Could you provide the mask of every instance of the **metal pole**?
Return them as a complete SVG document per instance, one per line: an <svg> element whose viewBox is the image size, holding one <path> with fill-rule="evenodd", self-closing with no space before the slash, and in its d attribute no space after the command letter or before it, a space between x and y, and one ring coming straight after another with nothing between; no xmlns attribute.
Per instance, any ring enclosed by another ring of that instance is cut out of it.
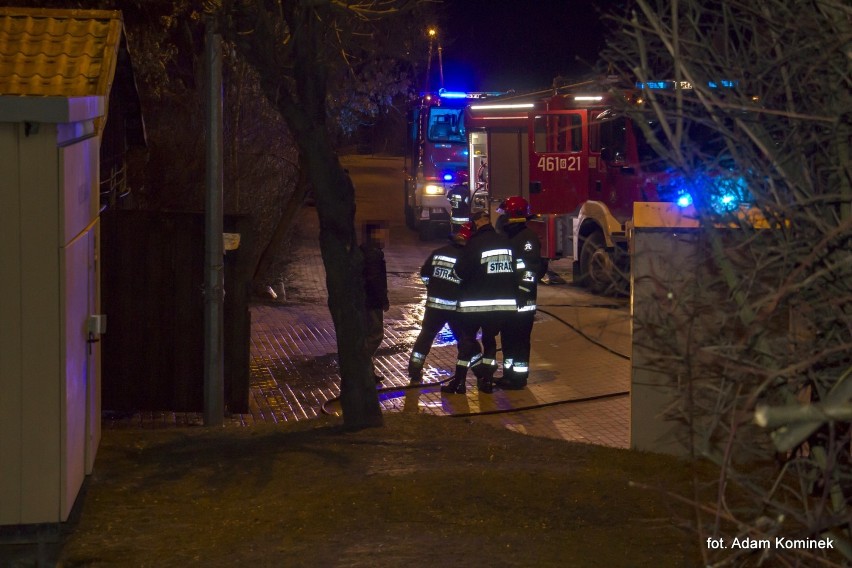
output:
<svg viewBox="0 0 852 568"><path fill-rule="evenodd" d="M429 93L430 87L430 78L432 58L433 46L433 41L430 36L428 50L427 68L426 73L426 85L425 92Z"/></svg>
<svg viewBox="0 0 852 568"><path fill-rule="evenodd" d="M438 49L439 70L440 84L440 88L443 89L444 87L444 81L442 61L442 47L439 42Z"/></svg>
<svg viewBox="0 0 852 568"><path fill-rule="evenodd" d="M224 422L224 343L223 339L224 285L223 204L223 137L222 116L223 112L222 77L222 58L221 37L216 31L215 19L209 15L205 20L207 88L206 120L207 126L207 146L205 216L205 278L204 299L205 305L204 400L204 426L222 426Z"/></svg>

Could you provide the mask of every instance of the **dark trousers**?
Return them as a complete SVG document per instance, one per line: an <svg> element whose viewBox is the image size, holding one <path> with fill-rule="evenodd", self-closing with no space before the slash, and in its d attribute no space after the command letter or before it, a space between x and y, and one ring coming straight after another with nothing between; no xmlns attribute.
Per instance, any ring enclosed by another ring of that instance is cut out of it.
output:
<svg viewBox="0 0 852 568"><path fill-rule="evenodd" d="M444 310L426 307L424 315L421 330L413 346L411 360L422 364L431 349L433 343L436 336L446 323L448 324L451 330L458 340L458 335L455 311L449 310Z"/></svg>
<svg viewBox="0 0 852 568"><path fill-rule="evenodd" d="M475 312L463 314L461 320L465 342L463 347L460 338L459 349L459 361L467 361L470 368L478 378L492 377L496 368L496 354L497 348L496 335L505 333L508 324L514 312L495 311L491 312ZM476 333L482 329L482 346L476 339Z"/></svg>
<svg viewBox="0 0 852 568"><path fill-rule="evenodd" d="M497 369L497 335L502 333L507 317L497 318L489 317L484 320L481 330L482 351L482 361L481 361L483 376L493 377Z"/></svg>
<svg viewBox="0 0 852 568"><path fill-rule="evenodd" d="M506 327L502 339L504 362L504 380L516 383L525 384L529 374L529 369L531 345L531 334L535 317L535 311L519 312L510 318L510 323Z"/></svg>
<svg viewBox="0 0 852 568"><path fill-rule="evenodd" d="M372 359L382 342L384 335L383 312L382 308L376 309L367 308L365 311L365 325L366 329L365 344L365 350L368 356Z"/></svg>

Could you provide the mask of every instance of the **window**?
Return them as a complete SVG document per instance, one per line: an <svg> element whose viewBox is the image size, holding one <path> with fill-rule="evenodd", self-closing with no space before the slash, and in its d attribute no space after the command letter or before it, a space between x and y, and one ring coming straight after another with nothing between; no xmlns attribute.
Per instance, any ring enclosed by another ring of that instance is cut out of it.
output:
<svg viewBox="0 0 852 568"><path fill-rule="evenodd" d="M625 117L615 117L608 110L595 117L598 138L595 142L594 149L601 152L606 161L612 163L620 163L625 161L626 157L626 134L627 126Z"/></svg>
<svg viewBox="0 0 852 568"><path fill-rule="evenodd" d="M534 120L534 145L536 153L560 153L581 152L583 147L582 128L582 120L580 114L553 114L555 115L536 116Z"/></svg>
<svg viewBox="0 0 852 568"><path fill-rule="evenodd" d="M431 107L429 114L429 119L427 132L429 140L433 142L466 142L466 134L463 121L463 109L449 109L438 107Z"/></svg>
<svg viewBox="0 0 852 568"><path fill-rule="evenodd" d="M536 116L534 120L534 147L536 152L541 153L547 152L547 121L545 116Z"/></svg>

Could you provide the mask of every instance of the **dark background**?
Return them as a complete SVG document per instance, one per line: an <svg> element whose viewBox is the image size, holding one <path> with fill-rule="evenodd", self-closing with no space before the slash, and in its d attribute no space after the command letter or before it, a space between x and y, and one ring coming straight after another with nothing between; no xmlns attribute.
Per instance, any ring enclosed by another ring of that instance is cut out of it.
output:
<svg viewBox="0 0 852 568"><path fill-rule="evenodd" d="M605 43L606 24L600 15L622 9L627 0L536 0L523 2L507 0L448 0L439 6L439 19L436 24L440 32L443 52L444 87L449 90L511 90L526 92L547 89L555 76L583 77L591 72ZM440 87L436 46L432 61L431 85L432 91Z"/></svg>

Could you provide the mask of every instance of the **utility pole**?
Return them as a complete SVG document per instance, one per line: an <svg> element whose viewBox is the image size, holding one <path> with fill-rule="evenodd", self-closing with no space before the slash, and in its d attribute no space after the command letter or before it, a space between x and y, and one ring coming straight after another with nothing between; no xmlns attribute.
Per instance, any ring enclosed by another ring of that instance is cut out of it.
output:
<svg viewBox="0 0 852 568"><path fill-rule="evenodd" d="M224 299L223 189L223 129L222 58L221 35L217 33L215 18L209 15L205 18L205 63L207 78L207 97L206 106L207 142L205 215L205 281L204 294L205 316L204 349L204 426L222 426L224 422L224 343L223 339Z"/></svg>
<svg viewBox="0 0 852 568"><path fill-rule="evenodd" d="M442 47L439 39L438 48L439 74L440 80L440 88L443 89L444 87L444 81L442 61Z"/></svg>
<svg viewBox="0 0 852 568"><path fill-rule="evenodd" d="M429 28L427 32L429 40L428 49L427 69L426 72L425 92L430 92L430 86L431 82L430 79L432 58L433 50L433 46L434 40L437 34L437 30L434 28Z"/></svg>

